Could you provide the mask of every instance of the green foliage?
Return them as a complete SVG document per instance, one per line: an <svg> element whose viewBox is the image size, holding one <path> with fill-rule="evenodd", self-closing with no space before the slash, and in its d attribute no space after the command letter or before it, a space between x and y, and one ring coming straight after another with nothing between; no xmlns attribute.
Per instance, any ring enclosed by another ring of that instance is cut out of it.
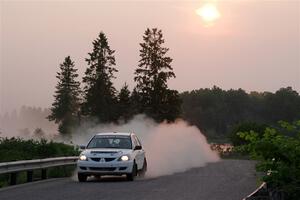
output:
<svg viewBox="0 0 300 200"><path fill-rule="evenodd" d="M233 90L234 89L224 90L215 86L210 89L208 88L190 91L191 92L185 92L181 94L182 102L183 118L192 124L200 128L207 136L213 137L228 137L237 124L244 122L250 122L262 124L269 124L274 125L281 119L291 122L292 121L300 118L300 95L290 87L280 89L274 93L265 92L261 93L257 92L246 93L243 89Z"/></svg>
<svg viewBox="0 0 300 200"><path fill-rule="evenodd" d="M144 113L151 117L157 121L164 121L162 120L174 121L180 114L180 107L181 103L178 92L173 90L168 89L167 80L176 77L171 66L172 59L166 55L169 49L162 46L164 42L162 31L155 28L151 29L147 28L145 32L143 39L143 43L140 43L141 48L140 53L140 59L138 67L135 71L135 75L134 79L137 84L135 89L134 94L139 96L139 98L133 97L137 102L139 110L137 111L140 113Z"/></svg>
<svg viewBox="0 0 300 200"><path fill-rule="evenodd" d="M51 178L65 177L69 177L72 176L73 173L76 167L77 166L58 166L56 167L50 168L47 173L47 176Z"/></svg>
<svg viewBox="0 0 300 200"><path fill-rule="evenodd" d="M277 191L281 191L285 193L288 199L296 200L300 195L300 121L290 124L286 122L280 121L281 128L266 128L263 133L257 133L253 131L247 132L243 132L239 133L240 137L247 141L249 143L239 147L239 151L249 152L251 156L260 162L257 165L257 170L264 172L269 174L262 177L263 181L267 182L268 186ZM293 137L282 134L282 130L288 131L297 132L297 135ZM263 135L260 138L259 135Z"/></svg>
<svg viewBox="0 0 300 200"><path fill-rule="evenodd" d="M10 185L9 184L9 174L0 174L0 188L3 187Z"/></svg>
<svg viewBox="0 0 300 200"><path fill-rule="evenodd" d="M85 72L85 76L83 77L84 89L84 101L82 107L82 111L84 115L91 117L95 117L101 122L109 122L114 121L119 117L116 115L117 103L116 91L111 80L115 78L114 73L118 71L115 67L115 60L114 53L115 51L110 49L107 38L103 32L100 32L99 36L93 42L93 50L86 59L88 66Z"/></svg>
<svg viewBox="0 0 300 200"><path fill-rule="evenodd" d="M53 157L70 156L78 156L80 152L77 148L76 150L73 146L61 143L57 143L52 141L49 142L44 139L39 141L33 140L24 140L20 138L0 138L0 162L7 162L23 160L40 159ZM60 166L56 167L48 168L47 173L47 177L51 178L62 177L67 177L71 176L74 171L75 166ZM8 186L10 179L9 174L0 174L0 188ZM17 184L27 183L27 178L26 171L22 171L17 173ZM33 170L33 180L37 180L41 179L41 171L41 169Z"/></svg>
<svg viewBox="0 0 300 200"><path fill-rule="evenodd" d="M59 143L42 139L38 141L34 140L26 140L19 138L0 138L0 162L5 162L21 160L39 159L52 157L71 156L75 156L79 154L79 151L72 146L63 143Z"/></svg>
<svg viewBox="0 0 300 200"><path fill-rule="evenodd" d="M253 131L256 133L263 133L267 126L263 124L259 124L254 122L242 122L244 123L240 123L233 127L233 128L229 136L231 141L234 146L242 145L247 143L247 140L246 140L239 136L239 133L242 132L248 132Z"/></svg>
<svg viewBox="0 0 300 200"><path fill-rule="evenodd" d="M78 122L79 104L80 98L79 100L80 90L80 83L75 80L78 76L77 71L74 67L74 63L68 55L60 66L60 72L58 72L56 77L58 80L54 97L55 99L51 109L51 113L48 117L49 120L52 120L59 124L59 132L64 135L71 134L71 128Z"/></svg>

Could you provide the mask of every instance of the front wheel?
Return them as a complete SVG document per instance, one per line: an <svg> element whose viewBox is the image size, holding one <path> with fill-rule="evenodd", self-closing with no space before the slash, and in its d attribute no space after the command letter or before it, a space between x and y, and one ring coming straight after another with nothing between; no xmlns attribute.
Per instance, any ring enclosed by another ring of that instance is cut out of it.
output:
<svg viewBox="0 0 300 200"><path fill-rule="evenodd" d="M133 181L137 174L137 166L135 162L134 162L132 170L132 172L128 174L126 174L127 180L132 181Z"/></svg>
<svg viewBox="0 0 300 200"><path fill-rule="evenodd" d="M87 175L86 175L79 173L78 174L78 178L79 182L86 182L87 180Z"/></svg>

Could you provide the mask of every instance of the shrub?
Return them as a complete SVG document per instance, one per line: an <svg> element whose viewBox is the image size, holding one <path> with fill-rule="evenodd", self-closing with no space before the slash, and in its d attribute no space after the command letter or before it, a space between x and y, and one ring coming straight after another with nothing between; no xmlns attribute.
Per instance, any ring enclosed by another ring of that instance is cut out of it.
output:
<svg viewBox="0 0 300 200"><path fill-rule="evenodd" d="M38 159L53 157L70 156L74 156L79 155L79 150L75 148L71 145L50 141L44 139L38 140L26 140L19 138L12 137L12 138L0 138L0 162L5 162L21 160Z"/></svg>
<svg viewBox="0 0 300 200"><path fill-rule="evenodd" d="M245 152L249 152L253 158L259 161L257 165L257 170L266 173L261 179L266 182L269 188L278 192L284 192L286 199L296 200L300 195L300 120L292 124L281 121L280 123L280 128L266 128L263 133L258 133L254 131L242 132L237 134L248 143L239 147L238 150ZM294 134L285 134L290 132Z"/></svg>
<svg viewBox="0 0 300 200"><path fill-rule="evenodd" d="M247 141L243 138L242 138L237 134L240 132L248 132L253 131L259 134L262 134L266 128L268 126L264 124L260 124L253 122L244 122L239 124L238 124L235 126L233 128L229 136L231 141L234 146L243 145L247 143Z"/></svg>

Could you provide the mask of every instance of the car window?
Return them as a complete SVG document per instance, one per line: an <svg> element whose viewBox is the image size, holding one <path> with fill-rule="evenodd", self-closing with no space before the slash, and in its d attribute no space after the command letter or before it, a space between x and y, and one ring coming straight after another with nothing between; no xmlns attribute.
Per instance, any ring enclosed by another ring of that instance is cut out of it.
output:
<svg viewBox="0 0 300 200"><path fill-rule="evenodd" d="M134 140L135 144L135 146L142 146L139 140L136 135L133 135Z"/></svg>
<svg viewBox="0 0 300 200"><path fill-rule="evenodd" d="M136 137L137 141L140 146L142 146L142 144L137 136Z"/></svg>
<svg viewBox="0 0 300 200"><path fill-rule="evenodd" d="M138 143L135 137L135 135L132 135L132 138L134 146L138 146Z"/></svg>
<svg viewBox="0 0 300 200"><path fill-rule="evenodd" d="M109 148L126 149L132 149L132 147L131 140L129 136L116 136L102 135L100 136L95 136L89 143L87 147L88 148Z"/></svg>

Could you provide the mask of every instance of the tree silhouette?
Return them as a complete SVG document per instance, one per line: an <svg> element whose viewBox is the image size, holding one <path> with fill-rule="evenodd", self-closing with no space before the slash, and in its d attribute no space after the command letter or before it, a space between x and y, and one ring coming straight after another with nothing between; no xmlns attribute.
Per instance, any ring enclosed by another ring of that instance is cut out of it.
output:
<svg viewBox="0 0 300 200"><path fill-rule="evenodd" d="M133 113L132 109L131 94L130 90L128 89L128 85L125 83L123 87L121 89L118 96L118 113L121 119L125 121L126 122L132 117Z"/></svg>
<svg viewBox="0 0 300 200"><path fill-rule="evenodd" d="M95 117L101 122L110 122L116 120L118 116L116 114L116 106L117 100L116 95L116 91L111 80L115 78L114 73L118 71L115 67L115 60L114 53L115 51L110 49L107 38L103 32L100 32L98 38L93 41L93 51L87 55L90 56L86 59L88 66L85 72L85 76L83 77L84 89L84 101L82 107L83 114L90 117Z"/></svg>
<svg viewBox="0 0 300 200"><path fill-rule="evenodd" d="M172 59L166 55L169 49L162 46L164 42L162 31L155 28L151 29L148 28L145 32L143 38L143 43L140 43L141 48L140 53L140 58L138 67L135 71L135 75L134 80L137 84L134 92L138 94L140 97L138 104L140 114L141 113L145 113L157 121L161 121L165 120L172 121L178 117L180 113L180 106L181 102L177 91L168 89L167 80L176 77L171 66Z"/></svg>
<svg viewBox="0 0 300 200"><path fill-rule="evenodd" d="M67 56L62 64L60 64L60 72L58 72L56 77L58 80L54 97L55 99L52 105L51 109L51 113L48 117L49 120L59 124L59 132L64 135L72 133L71 132L72 127L78 122L78 116L80 100L80 82L74 80L78 77L77 70L74 66L74 62L71 60L70 56Z"/></svg>

